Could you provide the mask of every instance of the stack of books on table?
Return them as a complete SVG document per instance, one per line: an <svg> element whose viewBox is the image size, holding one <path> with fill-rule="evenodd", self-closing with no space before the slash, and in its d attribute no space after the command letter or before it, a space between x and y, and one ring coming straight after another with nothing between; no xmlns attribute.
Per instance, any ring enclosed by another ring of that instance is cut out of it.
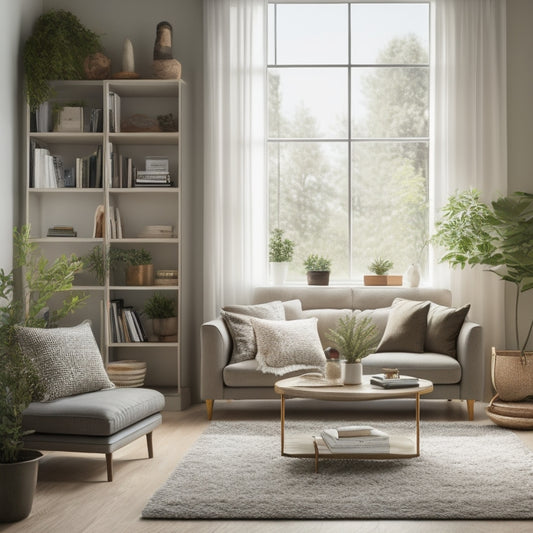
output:
<svg viewBox="0 0 533 533"><path fill-rule="evenodd" d="M171 187L175 184L172 181L169 173L164 171L154 171L144 170L146 171L137 170L134 180L134 187Z"/></svg>
<svg viewBox="0 0 533 533"><path fill-rule="evenodd" d="M77 237L77 233L72 226L53 226L48 229L47 237Z"/></svg>
<svg viewBox="0 0 533 533"><path fill-rule="evenodd" d="M401 376L397 378L388 378L383 374L372 375L371 378L370 383L387 389L395 388L414 387L419 386L419 382L418 378L409 376Z"/></svg>
<svg viewBox="0 0 533 533"><path fill-rule="evenodd" d="M322 431L320 436L330 452L336 454L375 454L390 453L389 435L386 433L371 426L346 426L333 429L326 429Z"/></svg>

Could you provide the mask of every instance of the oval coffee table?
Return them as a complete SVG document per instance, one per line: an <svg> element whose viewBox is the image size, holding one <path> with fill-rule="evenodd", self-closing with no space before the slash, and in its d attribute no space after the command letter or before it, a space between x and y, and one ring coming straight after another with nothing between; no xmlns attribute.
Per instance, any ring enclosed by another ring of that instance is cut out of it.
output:
<svg viewBox="0 0 533 533"><path fill-rule="evenodd" d="M359 459L392 459L416 457L420 455L420 396L429 393L433 390L433 383L427 380L419 379L419 386L402 388L386 389L370 384L370 376L363 376L363 383L359 385L324 385L315 379L306 379L304 375L291 378L287 378L276 382L274 388L281 398L281 455L290 457L315 458L315 471L318 472L318 459L322 456L329 459L344 459L348 458ZM416 437L414 441L408 437L389 435L390 453L332 453L319 436L307 435L285 438L285 402L286 398L305 398L329 401L357 401L408 398L415 398Z"/></svg>

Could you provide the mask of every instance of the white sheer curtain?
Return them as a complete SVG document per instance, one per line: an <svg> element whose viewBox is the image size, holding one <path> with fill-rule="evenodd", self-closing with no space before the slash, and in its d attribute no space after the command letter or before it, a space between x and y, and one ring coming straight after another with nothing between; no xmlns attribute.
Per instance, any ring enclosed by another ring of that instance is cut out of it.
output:
<svg viewBox="0 0 533 533"><path fill-rule="evenodd" d="M488 202L507 192L506 83L506 0L433 0L434 72L433 81L433 138L434 214L438 218L438 212L450 194L473 187L481 191L483 200ZM491 345L505 346L505 317L504 284L494 275L477 268L452 271L446 265L435 269L434 284L451 288L455 304L471 303L470 318L483 325L485 349L488 355Z"/></svg>
<svg viewBox="0 0 533 533"><path fill-rule="evenodd" d="M204 0L205 38L204 111L205 115L204 166L204 320L212 319L217 315L222 305L249 301L254 284L265 279L266 259L265 241L266 231L266 154L265 134L266 114L266 40L267 0Z"/></svg>

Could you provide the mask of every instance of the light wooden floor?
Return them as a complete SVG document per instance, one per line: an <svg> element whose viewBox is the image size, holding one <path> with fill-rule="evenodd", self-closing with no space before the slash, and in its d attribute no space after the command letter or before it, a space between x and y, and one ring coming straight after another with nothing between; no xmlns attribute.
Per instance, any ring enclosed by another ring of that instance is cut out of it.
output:
<svg viewBox="0 0 533 533"><path fill-rule="evenodd" d="M525 521L502 522L470 521L271 521L150 521L140 519L141 512L151 495L161 486L190 447L208 425L203 404L182 412L164 412L164 424L154 432L154 459L147 460L145 439L140 439L115 453L115 480L107 484L104 456L85 454L47 453L41 462L37 487L32 513L26 520L12 525L0 525L0 530L12 533L23 532L79 533L83 532L122 533L150 532L239 533L271 532L298 533L340 533L351 532L366 533L441 532L445 533L466 532L503 532L524 533L532 531L533 523ZM277 401L215 402L214 420L236 420L279 419L279 406ZM354 409L354 404L327 404L303 400L287 401L287 417L341 417ZM405 419L412 416L412 408L407 399L393 402L365 402L356 405L358 420L371 420L373 416ZM423 400L421 411L422 420L448 421L465 420L466 404L457 401ZM483 404L476 404L476 423L488 423ZM533 448L533 432L519 432L522 439Z"/></svg>

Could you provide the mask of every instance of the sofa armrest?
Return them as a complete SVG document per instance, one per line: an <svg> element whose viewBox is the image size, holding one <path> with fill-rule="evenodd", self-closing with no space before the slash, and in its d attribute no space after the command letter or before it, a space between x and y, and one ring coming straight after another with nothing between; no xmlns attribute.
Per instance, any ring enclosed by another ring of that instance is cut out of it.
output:
<svg viewBox="0 0 533 533"><path fill-rule="evenodd" d="M457 358L462 368L461 391L461 398L482 401L484 400L485 377L485 358L483 353L482 328L480 325L470 321L465 321L460 332L457 342Z"/></svg>
<svg viewBox="0 0 533 533"><path fill-rule="evenodd" d="M218 318L201 325L201 342L200 347L201 369L201 399L223 399L223 371L230 359L232 348L232 341L228 330L222 318Z"/></svg>

